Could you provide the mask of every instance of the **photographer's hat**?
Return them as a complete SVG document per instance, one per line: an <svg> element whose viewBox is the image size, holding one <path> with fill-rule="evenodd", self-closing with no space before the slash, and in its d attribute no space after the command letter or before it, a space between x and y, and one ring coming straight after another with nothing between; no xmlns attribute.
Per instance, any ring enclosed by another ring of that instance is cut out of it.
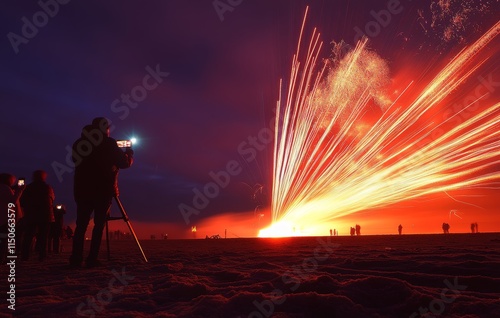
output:
<svg viewBox="0 0 500 318"><path fill-rule="evenodd" d="M95 117L92 122L92 126L93 126L104 132L106 129L110 128L110 125L108 119L104 117Z"/></svg>

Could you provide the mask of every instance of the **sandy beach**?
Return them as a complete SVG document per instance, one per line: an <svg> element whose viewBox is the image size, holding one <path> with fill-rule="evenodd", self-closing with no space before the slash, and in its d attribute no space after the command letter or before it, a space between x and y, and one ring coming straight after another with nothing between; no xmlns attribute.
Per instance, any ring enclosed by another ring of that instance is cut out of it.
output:
<svg viewBox="0 0 500 318"><path fill-rule="evenodd" d="M101 251L102 268L70 270L67 266L71 241L64 241L63 252L41 263L35 259L15 265L15 316L22 317L279 317L421 317L426 313L446 317L500 317L500 233L480 233L472 234L285 238L279 239L155 240L141 241L149 262L145 263L133 240L111 242L111 259L107 261L104 241ZM4 295L1 312L11 314ZM7 278L7 266L2 266L2 280Z"/></svg>

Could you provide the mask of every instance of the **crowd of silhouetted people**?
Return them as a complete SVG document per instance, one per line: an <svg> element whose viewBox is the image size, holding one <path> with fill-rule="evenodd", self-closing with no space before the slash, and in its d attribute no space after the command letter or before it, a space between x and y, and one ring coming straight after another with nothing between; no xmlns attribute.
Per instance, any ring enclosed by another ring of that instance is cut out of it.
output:
<svg viewBox="0 0 500 318"><path fill-rule="evenodd" d="M0 205L11 213L2 215L1 224L1 257L3 262L7 255L7 234L10 228L15 228L15 253L22 262L29 259L33 250L38 254L38 258L41 262L47 257L47 253L59 253L61 249L60 241L63 236L72 237L72 231L69 226L63 232L63 222L66 211L64 205L54 205L55 196L52 188L47 182L47 173L42 170L35 170L32 176L32 182L26 185L23 178L18 179L11 173L0 173Z"/></svg>
<svg viewBox="0 0 500 318"><path fill-rule="evenodd" d="M355 227L351 227L350 230L350 235L352 236L356 235L357 236L361 235L361 226L358 224L356 224Z"/></svg>
<svg viewBox="0 0 500 318"><path fill-rule="evenodd" d="M27 185L22 182L16 182L17 178L13 175L6 173L0 174L0 204L2 211L0 222L0 258L5 259L11 247L8 243L9 229L15 228L15 253L20 255L19 260L28 260L33 250L38 253L38 260L43 260L47 257L47 253L59 253L61 249L60 239L65 235L68 239L72 239L72 248L70 260L70 267L75 268L81 267L83 259L83 250L86 231L92 214L94 223L89 253L86 262L86 267L93 267L101 265L98 258L104 226L108 218L112 199L118 197L118 183L117 179L119 170L131 167L133 160L133 152L130 145L124 147L125 152L118 146L117 141L110 137L111 123L105 117L98 117L93 119L91 124L84 126L79 137L73 144L71 158L75 166L74 173L74 197L76 205L76 227L74 232L69 226L64 229L63 224L63 216L66 212L65 205L54 205L55 197L53 189L47 182L47 173L42 170L36 170L33 174L33 181ZM121 239L120 231L111 233L111 239Z"/></svg>
<svg viewBox="0 0 500 318"><path fill-rule="evenodd" d="M130 232L125 232L118 230L114 230L116 231L109 232L109 239L112 240L127 240L132 239L132 236Z"/></svg>
<svg viewBox="0 0 500 318"><path fill-rule="evenodd" d="M361 226L357 223L354 227L350 227L350 233L349 231L350 236L360 236L361 234ZM444 234L449 234L450 229L450 225L448 223L444 222L442 225L442 229ZM476 221L475 223L471 223L471 232L474 233L479 233L478 230L478 224ZM338 236L339 232L335 229L330 229L330 236ZM399 224L397 228L398 234L402 236L403 228L402 224Z"/></svg>

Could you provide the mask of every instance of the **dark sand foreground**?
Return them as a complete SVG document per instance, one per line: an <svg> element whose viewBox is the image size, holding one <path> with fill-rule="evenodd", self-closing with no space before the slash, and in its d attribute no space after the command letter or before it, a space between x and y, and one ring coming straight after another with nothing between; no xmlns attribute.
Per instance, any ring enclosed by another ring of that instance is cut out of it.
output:
<svg viewBox="0 0 500 318"><path fill-rule="evenodd" d="M111 241L112 259L106 262L104 240L101 257L105 261L103 268L71 270L66 268L70 250L70 241L65 241L63 254L52 256L41 264L36 259L16 265L16 317L182 317L419 317L426 311L446 317L500 317L500 233L473 234L380 236L266 239L175 240L141 241L150 263L145 264L134 241ZM0 313L10 313L3 286ZM2 266L2 287L7 280L6 266Z"/></svg>

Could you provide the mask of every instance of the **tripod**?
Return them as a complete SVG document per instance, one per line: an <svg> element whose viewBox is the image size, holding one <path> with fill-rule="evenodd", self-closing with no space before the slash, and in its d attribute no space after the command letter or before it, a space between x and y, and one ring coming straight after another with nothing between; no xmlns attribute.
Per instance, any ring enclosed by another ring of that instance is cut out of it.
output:
<svg viewBox="0 0 500 318"><path fill-rule="evenodd" d="M117 220L122 220L127 223L129 229L134 238L136 243L140 250L145 261L145 262L149 262L148 261L145 254L135 233L130 222L127 214L118 196L114 196L119 208L122 215L123 216L117 217L112 217L108 215L107 219L106 220L106 239L107 247L108 261L110 258L110 253L109 236L108 221Z"/></svg>

